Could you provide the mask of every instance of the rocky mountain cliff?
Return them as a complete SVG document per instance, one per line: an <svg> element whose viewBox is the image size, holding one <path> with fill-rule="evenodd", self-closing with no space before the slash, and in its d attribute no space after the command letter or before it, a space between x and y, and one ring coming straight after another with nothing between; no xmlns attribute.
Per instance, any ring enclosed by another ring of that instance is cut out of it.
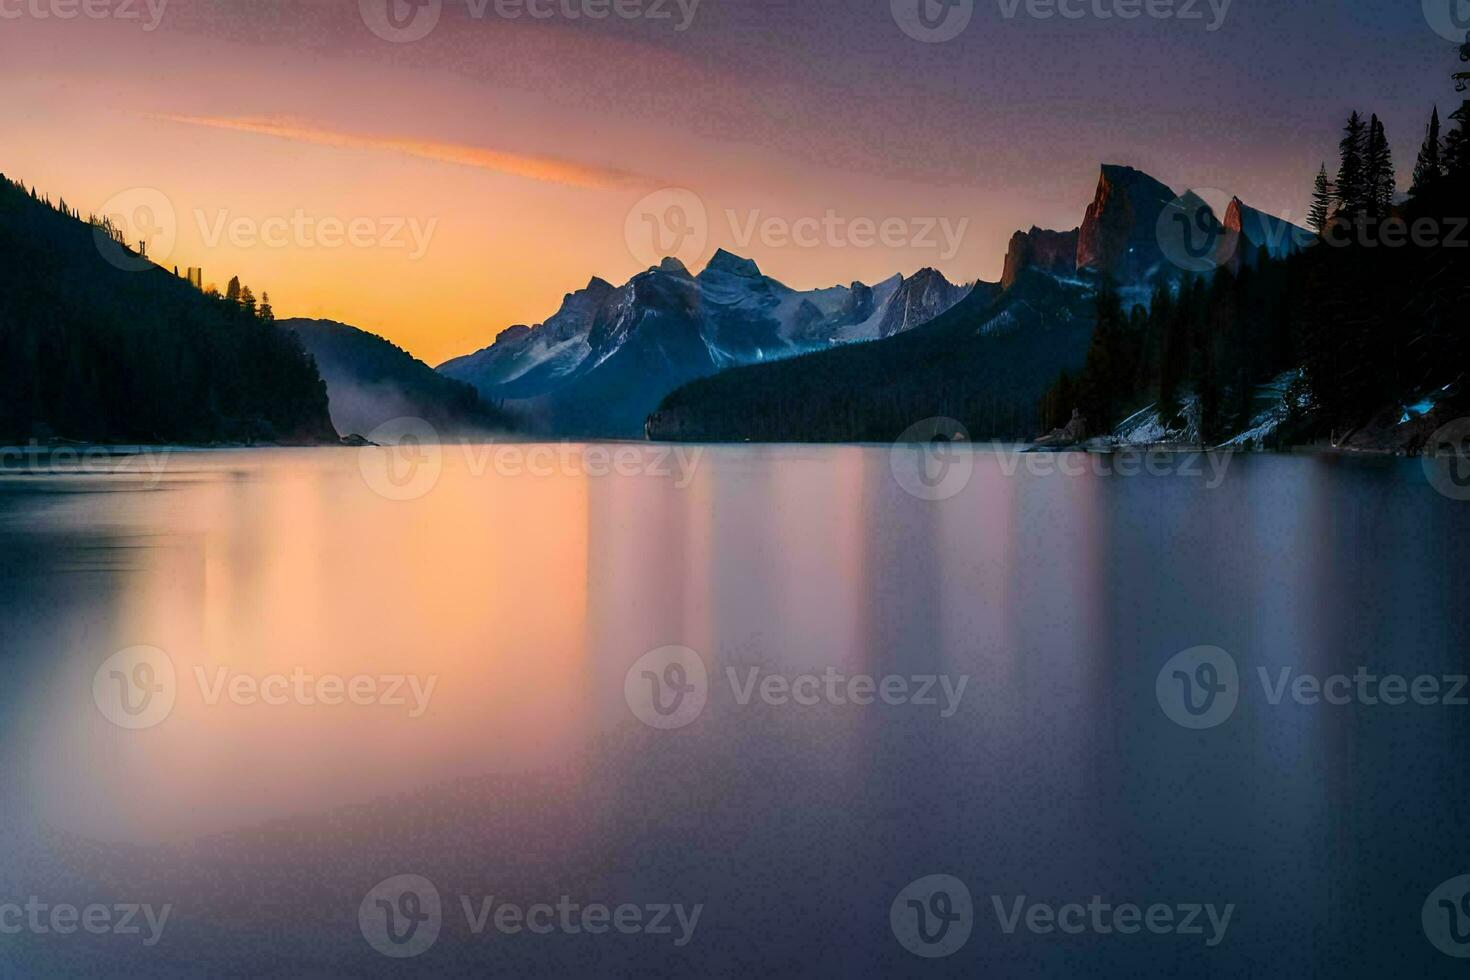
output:
<svg viewBox="0 0 1470 980"><path fill-rule="evenodd" d="M1004 267L1001 285L1008 288L1016 282L1023 269L1030 268L1058 276L1070 276L1076 273L1080 227L1064 232L1045 230L1033 226L1028 232L1016 232L1010 241Z"/></svg>
<svg viewBox="0 0 1470 980"><path fill-rule="evenodd" d="M582 289L567 295L558 311L542 325L508 327L489 348L439 366L442 374L472 384L486 400L504 405L552 435L637 437L664 396L688 382L731 369L812 354L787 370L740 375L763 382L795 378L821 364L861 364L869 377L888 377L873 361L896 349L886 345L956 309L965 297L964 315L948 317L947 343L969 336L1003 335L1008 339L985 349L1004 349L1037 368L1024 384L999 383L1014 405L1034 396L1032 381L1047 374L1040 366L1061 338L1076 340L1080 304L1090 296L1092 282L1106 275L1120 283L1127 301L1146 301L1153 281L1206 272L1231 262L1253 261L1258 245L1291 239L1291 224L1234 201L1223 224L1200 196L1176 191L1131 166L1103 165L1094 196L1079 227L1068 232L1033 228L1012 236L1001 284L954 285L933 268L879 282L799 291L763 274L755 262L720 249L696 276L673 258L619 286L594 278ZM702 386L700 399L669 404L651 431L724 437L740 430L741 417L707 401L737 394L737 386ZM859 341L879 342L871 355L822 359ZM1026 336L1042 323L1056 331L1035 350ZM961 388L975 381L946 374L946 383ZM764 431L790 434L777 419ZM802 397L818 400L820 384ZM807 401L798 415L817 411ZM794 395L772 403L795 405ZM823 421L836 431L841 419Z"/></svg>
<svg viewBox="0 0 1470 980"><path fill-rule="evenodd" d="M958 303L970 288L953 284L932 268L907 277L897 276L871 287L861 283L799 292L762 273L755 262L720 249L697 276L672 257L618 288L599 278L564 298L561 308L542 325L508 327L489 348L439 365L441 374L473 385L485 399L506 405L552 435L624 437L641 435L647 414L668 391L689 380L735 366L770 361L853 342L887 338L929 321Z"/></svg>
<svg viewBox="0 0 1470 980"><path fill-rule="evenodd" d="M1233 197L1228 205L1223 222L1223 227L1228 236L1243 236L1255 248L1265 247L1272 258L1283 258L1304 247L1315 238L1312 232L1283 219L1248 206L1237 197Z"/></svg>
<svg viewBox="0 0 1470 980"><path fill-rule="evenodd" d="M1088 207L1080 229L1077 256L1077 269L1110 276L1121 282L1141 281L1162 258L1157 232L1160 215L1177 196L1170 188L1143 172L1126 166L1103 165L1094 199Z"/></svg>
<svg viewBox="0 0 1470 980"><path fill-rule="evenodd" d="M673 390L648 420L647 432L653 439L818 441L892 439L906 426L932 415L958 419L973 432L1005 438L1030 438L1037 401L1062 372L1077 372L1085 362L1096 322L1097 283L1106 276L1118 285L1116 304L1148 303L1153 285L1257 259L1259 247L1296 240L1300 228L1234 200L1223 223L1204 199L1190 190L1181 194L1134 168L1105 164L1081 225L1070 232L1031 228L1012 236L1000 285L979 283L966 299L926 325L891 338L768 364L747 365Z"/></svg>
<svg viewBox="0 0 1470 980"><path fill-rule="evenodd" d="M1035 228L1012 235L1001 284L1010 287L1025 268L1059 276L1110 277L1122 287L1143 286L1160 276L1171 278L1254 262L1258 248L1265 247L1273 258L1282 258L1313 240L1311 233L1283 219L1244 204L1237 196L1229 203L1223 222L1205 200L1190 189L1180 194L1149 175L1128 166L1103 165L1094 197L1079 228L1067 233Z"/></svg>

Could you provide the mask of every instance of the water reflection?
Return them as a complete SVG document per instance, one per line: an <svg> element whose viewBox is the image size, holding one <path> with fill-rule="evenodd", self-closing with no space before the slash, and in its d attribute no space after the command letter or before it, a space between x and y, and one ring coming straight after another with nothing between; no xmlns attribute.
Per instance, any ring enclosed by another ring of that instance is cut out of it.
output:
<svg viewBox="0 0 1470 980"><path fill-rule="evenodd" d="M916 500L893 480L886 451L871 448L727 447L707 449L687 487L658 476L497 476L452 451L432 493L404 502L374 494L351 451L184 455L151 487L95 476L0 479L0 611L12 681L3 697L3 809L14 843L0 870L5 889L158 896L179 906L169 951L145 957L90 943L25 947L38 963L156 973L241 970L271 963L362 975L390 968L355 932L355 905L375 882L407 870L433 879L443 893L707 903L701 939L685 949L589 938L494 945L450 921L425 968L481 966L527 973L792 969L818 961L843 974L874 975L912 968L885 925L891 896L920 874L951 873L969 882L982 918L964 955L932 964L937 973L1111 971L1232 975L1260 963L1305 972L1341 950L1363 963L1440 967L1415 930L1422 893L1463 865L1464 711L1269 704L1257 670L1462 672L1470 625L1457 616L1470 511L1433 493L1413 465L1282 458L1237 459L1222 487L1176 476L1026 476L981 455L965 491L943 502ZM1238 903L1229 946L1001 937L989 916L989 894ZM965 676L964 702L951 718L921 706L739 703L729 674ZM1171 724L1154 699L1154 675L1175 652L1206 643L1234 654L1246 689L1226 726L1196 733ZM710 704L689 727L663 733L637 723L623 698L624 673L645 652L671 643L694 647L710 666ZM141 731L119 729L94 702L93 675L109 655L141 644L167 651L179 683L167 720ZM228 684L302 675L340 679L339 703L241 703ZM371 704L340 696L356 677L374 682ZM391 677L404 704L381 703Z"/></svg>

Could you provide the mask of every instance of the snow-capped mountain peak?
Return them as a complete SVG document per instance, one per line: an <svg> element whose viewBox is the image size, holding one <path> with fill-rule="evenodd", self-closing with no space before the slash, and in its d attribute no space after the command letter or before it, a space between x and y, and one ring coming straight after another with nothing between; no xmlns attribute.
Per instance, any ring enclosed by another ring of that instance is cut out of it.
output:
<svg viewBox="0 0 1470 980"><path fill-rule="evenodd" d="M878 339L918 326L948 309L968 292L931 268L907 278L896 275L872 288L861 283L800 291L763 274L755 262L720 249L696 277L678 259L670 257L618 288L594 276L586 288L567 295L559 311L541 325L504 330L490 347L439 366L445 375L471 383L489 400L510 402L540 418L547 429L590 435L636 435L662 395L688 381L728 367L778 359L854 341Z"/></svg>

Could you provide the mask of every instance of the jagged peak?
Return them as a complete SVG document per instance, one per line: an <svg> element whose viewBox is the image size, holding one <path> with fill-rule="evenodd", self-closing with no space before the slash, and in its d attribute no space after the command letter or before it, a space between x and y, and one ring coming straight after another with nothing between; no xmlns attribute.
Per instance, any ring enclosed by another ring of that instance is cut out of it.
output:
<svg viewBox="0 0 1470 980"><path fill-rule="evenodd" d="M1175 196L1174 191L1166 184L1146 172L1130 166L1119 164L1102 164L1100 168L1099 186L1132 187L1148 188L1158 197L1169 199Z"/></svg>
<svg viewBox="0 0 1470 980"><path fill-rule="evenodd" d="M1239 197L1233 195L1225 212L1223 224L1226 229L1238 232L1243 230L1245 211L1250 210Z"/></svg>
<svg viewBox="0 0 1470 980"><path fill-rule="evenodd" d="M932 267L923 267L907 278L907 282L938 282L947 285L953 285L942 272Z"/></svg>
<svg viewBox="0 0 1470 980"><path fill-rule="evenodd" d="M1254 216L1258 221L1276 222L1291 225L1295 223L1279 216L1251 206L1237 196L1232 198L1226 212L1226 227L1236 230L1243 230L1246 218Z"/></svg>
<svg viewBox="0 0 1470 980"><path fill-rule="evenodd" d="M755 278L763 274L754 260L741 257L721 248L714 253L703 272L717 271L744 277Z"/></svg>
<svg viewBox="0 0 1470 980"><path fill-rule="evenodd" d="M1027 231L1018 230L1012 235L1012 240L1021 239L1036 239L1050 237L1059 238L1077 234L1080 230L1080 225L1064 230L1042 228L1033 224Z"/></svg>
<svg viewBox="0 0 1470 980"><path fill-rule="evenodd" d="M663 259L656 268L661 272L678 275L688 276L689 272L684 263L677 258L672 256L668 256Z"/></svg>
<svg viewBox="0 0 1470 980"><path fill-rule="evenodd" d="M583 297L589 297L595 302L599 301L617 288L607 281L595 275L593 275L585 287L564 295L562 303L563 308Z"/></svg>
<svg viewBox="0 0 1470 980"><path fill-rule="evenodd" d="M1222 225L1228 231L1244 235L1254 244L1267 246L1273 256L1279 256L1303 247L1315 237L1311 232L1290 220L1254 207L1244 202L1238 197L1232 197Z"/></svg>
<svg viewBox="0 0 1470 980"><path fill-rule="evenodd" d="M1032 225L1028 231L1016 231L1009 241L1001 279L1002 288L1008 288L1014 284L1024 267L1039 265L1052 272L1070 274L1075 273L1081 226L1064 231L1045 229Z"/></svg>

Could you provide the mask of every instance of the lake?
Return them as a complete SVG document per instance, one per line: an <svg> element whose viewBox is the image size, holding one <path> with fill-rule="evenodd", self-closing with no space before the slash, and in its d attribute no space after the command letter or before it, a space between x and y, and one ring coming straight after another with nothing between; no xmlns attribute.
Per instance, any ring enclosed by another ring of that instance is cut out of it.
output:
<svg viewBox="0 0 1470 980"><path fill-rule="evenodd" d="M587 976L1462 975L1470 948L1469 870L1469 508L1416 460L1292 456L1116 457L877 447L650 447L631 445L156 452L121 458L9 456L0 477L0 624L7 681L0 689L0 974Z"/></svg>

